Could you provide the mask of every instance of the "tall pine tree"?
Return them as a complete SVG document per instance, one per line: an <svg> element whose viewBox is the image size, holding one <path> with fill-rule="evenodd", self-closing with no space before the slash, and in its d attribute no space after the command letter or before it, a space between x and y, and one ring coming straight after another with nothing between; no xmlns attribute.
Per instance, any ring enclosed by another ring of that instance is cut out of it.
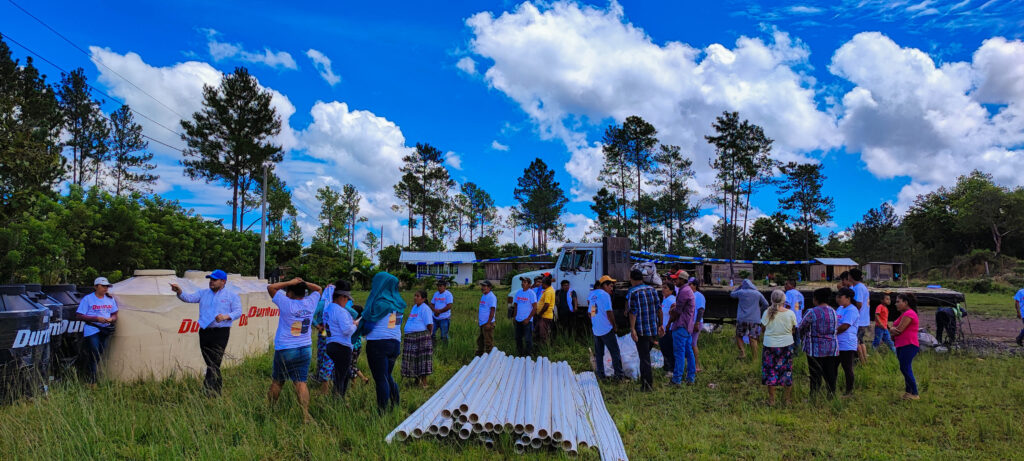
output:
<svg viewBox="0 0 1024 461"><path fill-rule="evenodd" d="M225 76L218 87L203 85L203 108L192 115L192 120L182 120L181 124L185 132L181 137L187 144L182 162L188 177L222 184L232 188L232 231L239 230L241 226L241 213L244 209L243 201L246 194L262 176L263 162L277 163L283 159L282 149L273 143L271 138L280 133L282 121L271 104L271 93L260 88L256 79L243 67L237 67L233 74Z"/></svg>
<svg viewBox="0 0 1024 461"><path fill-rule="evenodd" d="M801 230L803 237L804 259L810 259L810 250L812 241L818 241L814 234L814 226L826 224L832 218L832 214L835 208L833 198L825 196L822 191L826 177L823 173L823 164L801 164L790 162L782 168L786 178L780 185L780 194L779 205L781 209L790 212L787 216L789 220L796 228Z"/></svg>
<svg viewBox="0 0 1024 461"><path fill-rule="evenodd" d="M72 151L72 184L84 185L92 178L98 186L100 165L108 158L108 140L110 128L100 108L102 102L93 99L83 69L79 68L68 74L62 74L62 79L57 92L61 109L64 116L64 129L67 140L65 144Z"/></svg>
<svg viewBox="0 0 1024 461"><path fill-rule="evenodd" d="M59 136L62 125L62 115L55 93L35 67L31 58L26 58L24 65L12 59L10 49L0 36L0 221L5 227L10 221L32 207L40 196L52 195L54 187L65 174L65 163L61 153Z"/></svg>
<svg viewBox="0 0 1024 461"><path fill-rule="evenodd" d="M535 246L542 251L547 248L547 238L552 235L557 236L562 228L559 221L568 200L558 182L554 178L556 173L546 165L540 158L536 158L524 171L522 176L517 180L517 186L514 191L514 198L519 202L518 219L525 224L533 229L535 233Z"/></svg>
<svg viewBox="0 0 1024 461"><path fill-rule="evenodd" d="M123 193L140 192L150 192L154 183L158 180L159 176L151 173L157 166L151 163L154 154L146 151L149 142L143 139L141 125L134 122L131 110L128 105L123 105L118 109L110 114L110 136L109 145L112 164L111 173L115 195L119 196Z"/></svg>

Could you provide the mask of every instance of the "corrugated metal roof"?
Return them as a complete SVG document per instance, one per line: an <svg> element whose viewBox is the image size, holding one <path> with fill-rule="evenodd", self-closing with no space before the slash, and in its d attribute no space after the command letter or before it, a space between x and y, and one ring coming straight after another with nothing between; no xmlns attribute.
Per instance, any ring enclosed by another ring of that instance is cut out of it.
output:
<svg viewBox="0 0 1024 461"><path fill-rule="evenodd" d="M825 265L842 266L857 266L858 264L853 260L849 258L815 258L815 260Z"/></svg>
<svg viewBox="0 0 1024 461"><path fill-rule="evenodd" d="M405 263L428 262L436 262L469 261L477 259L474 252L428 252L402 251L399 262Z"/></svg>
<svg viewBox="0 0 1024 461"><path fill-rule="evenodd" d="M893 265L901 265L904 263L896 262L889 262L875 261L873 262L869 262L866 264L874 264Z"/></svg>

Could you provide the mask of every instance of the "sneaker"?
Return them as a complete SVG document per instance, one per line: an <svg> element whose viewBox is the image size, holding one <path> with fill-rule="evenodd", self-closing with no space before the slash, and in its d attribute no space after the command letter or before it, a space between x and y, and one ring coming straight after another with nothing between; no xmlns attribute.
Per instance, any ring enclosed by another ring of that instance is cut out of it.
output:
<svg viewBox="0 0 1024 461"><path fill-rule="evenodd" d="M666 372L666 376L669 380L670 379L673 377L673 372Z"/></svg>

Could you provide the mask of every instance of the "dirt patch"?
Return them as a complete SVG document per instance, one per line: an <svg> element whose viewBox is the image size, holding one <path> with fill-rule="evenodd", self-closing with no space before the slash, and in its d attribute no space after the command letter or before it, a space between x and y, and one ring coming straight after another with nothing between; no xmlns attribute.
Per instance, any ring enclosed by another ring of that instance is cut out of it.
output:
<svg viewBox="0 0 1024 461"><path fill-rule="evenodd" d="M978 337L991 339L995 341L1012 343L1024 325L1020 319L1014 318L992 318L980 316L969 316L964 318L962 327L965 337L970 338ZM921 312L920 319L920 327L934 335L936 331L935 311L926 310Z"/></svg>

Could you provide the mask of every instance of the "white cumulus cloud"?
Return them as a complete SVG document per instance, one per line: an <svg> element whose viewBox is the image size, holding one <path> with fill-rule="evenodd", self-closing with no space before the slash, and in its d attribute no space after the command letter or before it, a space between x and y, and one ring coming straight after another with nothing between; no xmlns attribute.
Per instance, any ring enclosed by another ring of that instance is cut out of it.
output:
<svg viewBox="0 0 1024 461"><path fill-rule="evenodd" d="M509 150L509 146L503 144L496 140L493 140L491 145L491 149L499 151L507 151Z"/></svg>
<svg viewBox="0 0 1024 461"><path fill-rule="evenodd" d="M315 49L309 49L306 54L314 63L314 65L321 76L328 84L332 86L340 82L341 78L333 72L331 60L321 52Z"/></svg>
<svg viewBox="0 0 1024 461"><path fill-rule="evenodd" d="M986 40L974 54L972 62L949 62L939 65L926 53L918 49L902 47L886 36L876 32L859 33L835 52L830 67L831 72L856 85L843 96L842 113L839 124L848 151L859 152L869 171L879 178L908 177L912 180L900 193L896 207L905 211L917 194L953 183L956 177L976 169L992 174L998 182L1011 185L1020 184L1020 171L1024 171L1024 87L1019 78L1024 74L1024 43L997 38ZM994 104L987 108L982 103Z"/></svg>
<svg viewBox="0 0 1024 461"><path fill-rule="evenodd" d="M807 67L808 48L783 32L773 31L769 40L741 36L731 47L716 43L701 49L679 42L655 43L642 29L626 21L622 7L613 1L608 8L582 6L573 2L559 1L541 6L528 2L498 16L483 11L466 20L473 34L470 51L494 62L483 72L486 83L513 99L537 126L542 137L563 140L572 155L565 166L575 180L571 188L576 199L589 199L597 185L596 174L600 167L596 141L581 133L610 118L621 123L628 115L639 115L660 129L661 141L678 145L693 158L701 182L710 181L708 160L713 152L702 136L710 132L711 122L725 110L739 111L742 116L764 127L768 135L776 140L777 157L783 160L803 159L807 152L835 147L839 140L833 116L817 109L813 79L800 70Z"/></svg>

